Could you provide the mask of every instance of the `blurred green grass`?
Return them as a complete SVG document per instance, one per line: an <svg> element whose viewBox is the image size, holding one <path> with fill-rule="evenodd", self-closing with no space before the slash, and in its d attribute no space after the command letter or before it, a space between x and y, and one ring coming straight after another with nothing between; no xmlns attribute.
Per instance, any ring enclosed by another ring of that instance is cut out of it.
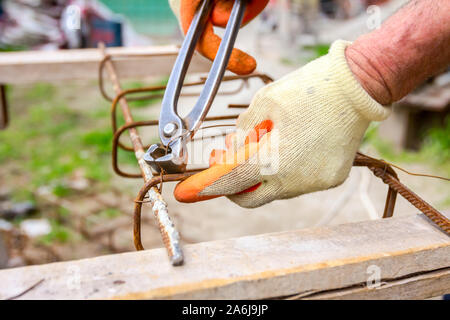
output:
<svg viewBox="0 0 450 320"><path fill-rule="evenodd" d="M65 243L73 239L73 232L58 221L54 219L50 220L51 229L50 233L44 236L39 237L38 242L39 243L45 245L49 245L54 242Z"/></svg>
<svg viewBox="0 0 450 320"><path fill-rule="evenodd" d="M83 173L84 177L96 184L107 185L113 175L111 167L112 130L110 125L109 104L100 98L96 101L92 101L92 107L84 108L78 108L77 100L71 102L63 92L69 89L47 84L40 83L26 89L8 86L8 96L11 106L11 123L7 130L0 131L0 166L13 165L19 175L26 176L28 181L25 185L15 186L13 181L6 181L13 189L13 199L28 200L33 200L36 189L45 186L57 197L65 197L71 195L72 191L67 185L67 179L77 171ZM119 161L125 164L136 165L136 160L133 153L129 153L119 150ZM133 108L140 108L153 105L161 99L156 97L145 101L136 101L129 104ZM144 83L136 82L125 84L125 88L143 87ZM151 85L164 84L167 80L163 79ZM123 120L118 115L119 125L123 124ZM144 120L137 115L134 120Z"/></svg>
<svg viewBox="0 0 450 320"><path fill-rule="evenodd" d="M10 106L11 120L9 127L0 132L0 182L9 188L12 202L31 201L38 204L40 214L49 220L52 232L36 240L41 245L62 244L75 241L81 236L73 228L71 221L71 211L62 205L42 203L38 190L43 187L59 200L75 196L82 200L83 195L95 194L111 187L110 183L114 174L111 167L112 131L110 121L110 104L101 98L96 87L87 84L81 85L66 84L63 86L40 83L27 87L7 86L7 93ZM158 96L161 92L155 92L150 99L130 102L131 109L143 109L141 115L134 113L135 120L149 120L142 115L146 112L145 108L150 107L161 100ZM133 167L137 165L134 153L119 150L118 159L121 164ZM90 182L83 192L73 190L68 182L80 176ZM114 219L122 213L119 209L107 208L97 213L101 219ZM140 82L125 82L123 88L138 88L148 85ZM161 79L149 85L156 86L167 84L168 79ZM18 225L25 217L14 219L13 224ZM118 126L125 123L118 112Z"/></svg>
<svg viewBox="0 0 450 320"><path fill-rule="evenodd" d="M436 171L440 176L450 177L450 115L445 120L445 125L442 127L434 127L424 133L423 142L421 148L417 151L413 151L405 150L397 151L391 143L380 138L378 134L378 123L372 123L365 135L364 142L373 146L384 159L392 162L405 163L423 163L428 165Z"/></svg>
<svg viewBox="0 0 450 320"><path fill-rule="evenodd" d="M280 58L280 63L291 66L295 66L301 64L305 64L314 60L328 53L331 44L317 44L315 45L305 45L299 47L299 53L297 57L284 57Z"/></svg>
<svg viewBox="0 0 450 320"><path fill-rule="evenodd" d="M109 142L107 138L112 136L111 130L104 127L86 131L86 124L95 127L89 114L84 115L79 111L68 108L66 104L56 98L55 88L49 85L37 84L25 94L25 99L32 102L25 114L13 114L11 125L7 130L0 132L0 164L10 161L16 161L17 165L30 174L32 189L47 185L53 185L54 195L63 196L68 195L61 183L61 179L73 173L75 169L81 168L85 170L86 177L98 181L107 181L110 175L106 167L102 165L108 160ZM102 139L88 139L96 136L105 137Z"/></svg>

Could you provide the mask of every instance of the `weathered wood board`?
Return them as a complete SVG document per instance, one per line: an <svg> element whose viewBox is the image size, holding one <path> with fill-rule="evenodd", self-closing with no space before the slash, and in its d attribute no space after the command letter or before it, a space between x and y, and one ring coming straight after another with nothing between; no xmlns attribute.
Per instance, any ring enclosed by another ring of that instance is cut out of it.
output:
<svg viewBox="0 0 450 320"><path fill-rule="evenodd" d="M0 54L0 83L9 84L18 84L38 82L55 82L63 80L90 79L97 79L99 64L103 57L99 49L75 49L71 50L7 52ZM120 78L159 76L167 76L173 65L179 50L177 46L124 47L107 49L108 53L114 56L124 56L130 54L134 57L115 59L114 63ZM210 62L196 53L190 66L189 72L198 73L209 71Z"/></svg>
<svg viewBox="0 0 450 320"><path fill-rule="evenodd" d="M422 299L439 296L449 292L450 284L450 268L446 268L440 270L421 273L417 275L408 276L403 279L384 281L376 290L366 287L353 287L345 289L341 289L322 292L317 294L312 294L302 298L307 299L355 299L359 300L364 299Z"/></svg>
<svg viewBox="0 0 450 320"><path fill-rule="evenodd" d="M4 270L0 271L0 298L4 299L18 294L42 280L41 284L19 298L26 299L157 299L189 298L196 299L252 299L298 297L319 299L324 298L426 298L450 292L450 238L433 225L421 214L406 217L347 224L343 225L254 236L188 245L184 247L185 263L182 267L171 267L164 249L159 249L97 257L97 258ZM374 285L374 273L380 276L377 289L368 289L367 283Z"/></svg>

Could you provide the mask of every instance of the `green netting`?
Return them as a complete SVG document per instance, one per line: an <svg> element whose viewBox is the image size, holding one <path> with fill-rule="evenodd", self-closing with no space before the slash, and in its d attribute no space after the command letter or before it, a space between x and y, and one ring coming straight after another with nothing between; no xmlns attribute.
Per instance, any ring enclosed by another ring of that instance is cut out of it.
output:
<svg viewBox="0 0 450 320"><path fill-rule="evenodd" d="M114 12L126 16L138 32L151 35L164 35L171 34L176 31L177 25L176 19L172 13L167 0L100 0Z"/></svg>

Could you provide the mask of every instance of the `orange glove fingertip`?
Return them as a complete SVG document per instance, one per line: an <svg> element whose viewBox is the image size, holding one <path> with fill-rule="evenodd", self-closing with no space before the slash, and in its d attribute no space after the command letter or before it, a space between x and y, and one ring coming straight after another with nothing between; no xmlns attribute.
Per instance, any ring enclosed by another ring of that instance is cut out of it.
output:
<svg viewBox="0 0 450 320"><path fill-rule="evenodd" d="M211 199L221 196L221 195L206 196L201 194L203 190L225 175L229 173L238 166L252 156L258 151L258 144L247 144L236 152L230 151L222 154L223 156L220 164L215 164L211 167L194 175L179 183L177 185L174 191L175 199L181 202L189 203Z"/></svg>
<svg viewBox="0 0 450 320"><path fill-rule="evenodd" d="M211 167L217 164L223 163L224 160L226 155L226 151L225 150L215 149L211 151L211 152L209 160L209 166Z"/></svg>
<svg viewBox="0 0 450 320"><path fill-rule="evenodd" d="M232 51L227 68L227 69L236 74L241 75L246 75L252 73L256 69L257 65L256 60L251 56L241 50L234 48ZM212 22L208 22L205 30L197 46L197 50L204 56L210 60L214 61L220 46L222 39L214 33Z"/></svg>
<svg viewBox="0 0 450 320"><path fill-rule="evenodd" d="M205 57L212 61L215 59L222 39L214 33L213 23L214 19L214 12L219 12L215 14L220 16L227 21L229 16L226 16L226 12L232 9L222 6L218 6L214 9L211 20L207 24L197 46L197 50ZM227 69L238 75L246 75L251 73L256 69L257 65L256 61L253 57L242 51L234 47L227 68ZM184 34L188 32L190 25L200 1L201 0L188 1L186 0L181 2L181 24Z"/></svg>

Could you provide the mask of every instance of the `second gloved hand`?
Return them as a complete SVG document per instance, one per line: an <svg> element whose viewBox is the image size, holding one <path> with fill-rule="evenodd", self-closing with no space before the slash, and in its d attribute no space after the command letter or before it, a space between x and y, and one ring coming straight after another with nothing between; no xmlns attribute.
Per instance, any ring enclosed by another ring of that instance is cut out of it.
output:
<svg viewBox="0 0 450 320"><path fill-rule="evenodd" d="M210 168L178 184L175 190L175 196L179 201L192 202L208 199L224 194L240 206L249 208L257 207L274 200L290 198L303 194L331 188L341 184L347 177L364 134L370 122L384 120L390 113L390 108L380 105L364 90L352 73L345 58L345 48L350 43L339 40L332 45L329 53L279 80L261 89L254 98L248 110L239 117L237 125L238 131L232 138L227 151L216 156ZM254 132L255 128L266 130L263 132Z"/></svg>
<svg viewBox="0 0 450 320"><path fill-rule="evenodd" d="M213 26L222 27L226 27L232 9L234 4L234 0L214 0L212 11L209 20L197 46L197 50L204 56L210 60L214 60L221 42L221 38L215 34ZM182 31L186 34L189 28L198 6L202 2L199 0L168 0L172 10L180 22ZM249 74L255 70L257 64L254 58L248 54L234 47L228 65L228 70L240 75L244 75ZM266 6L269 0L248 0L242 24L244 26L258 15Z"/></svg>

